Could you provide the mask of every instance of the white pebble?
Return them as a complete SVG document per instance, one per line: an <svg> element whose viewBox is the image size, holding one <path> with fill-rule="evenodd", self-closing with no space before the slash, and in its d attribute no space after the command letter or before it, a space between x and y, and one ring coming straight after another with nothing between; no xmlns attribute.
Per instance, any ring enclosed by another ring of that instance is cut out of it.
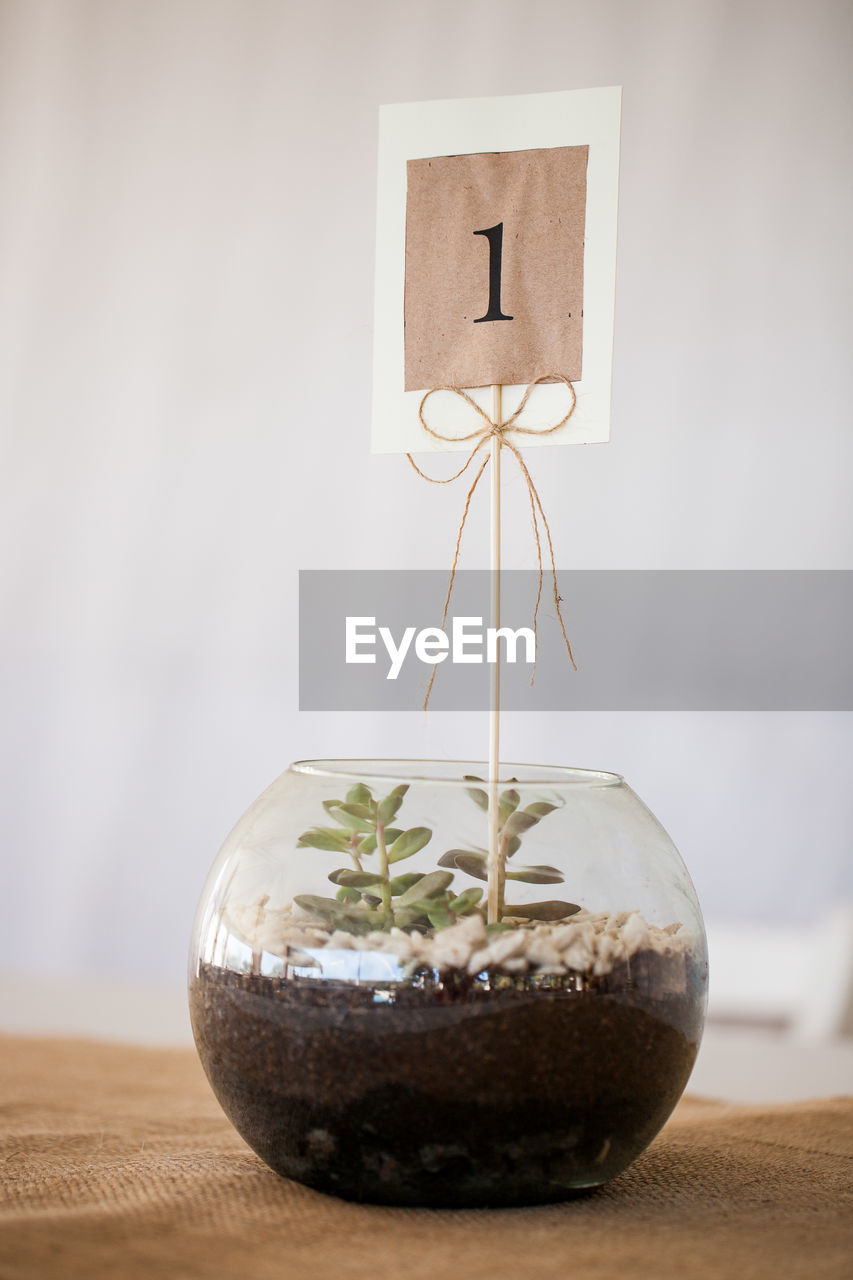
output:
<svg viewBox="0 0 853 1280"><path fill-rule="evenodd" d="M551 942L558 950L562 950L569 946L575 939L581 936L578 926L572 923L557 925L552 931L551 936Z"/></svg>
<svg viewBox="0 0 853 1280"><path fill-rule="evenodd" d="M612 966L613 943L611 938L605 934L599 938L598 943L597 955L593 967L593 973L597 975L601 975L609 972Z"/></svg>
<svg viewBox="0 0 853 1280"><path fill-rule="evenodd" d="M486 930L485 923L481 915L475 912L452 927L452 932L474 945L478 944L486 939Z"/></svg>
<svg viewBox="0 0 853 1280"><path fill-rule="evenodd" d="M353 949L354 945L354 935L336 929L332 934L327 937L326 946L331 949Z"/></svg>
<svg viewBox="0 0 853 1280"><path fill-rule="evenodd" d="M440 933L436 936L433 955L436 967L441 970L454 968L466 970L472 949L471 944L464 939L448 939Z"/></svg>
<svg viewBox="0 0 853 1280"><path fill-rule="evenodd" d="M595 956L592 948L587 945L582 938L577 938L562 954L562 960L567 967L576 972L586 972L592 965Z"/></svg>
<svg viewBox="0 0 853 1280"><path fill-rule="evenodd" d="M544 938L536 937L527 949L527 957L531 964L539 969L548 968L552 970L559 970L561 966L561 956L557 948Z"/></svg>
<svg viewBox="0 0 853 1280"><path fill-rule="evenodd" d="M488 948L491 965L503 965L506 960L525 948L528 936L524 930L514 930L500 934L490 942Z"/></svg>
<svg viewBox="0 0 853 1280"><path fill-rule="evenodd" d="M638 912L633 912L624 923L621 933L621 937L627 954L632 954L648 946L650 942L650 936L648 927Z"/></svg>
<svg viewBox="0 0 853 1280"><path fill-rule="evenodd" d="M469 961L467 968L467 973L471 976L475 976L486 969L490 962L490 952L487 946L474 952Z"/></svg>

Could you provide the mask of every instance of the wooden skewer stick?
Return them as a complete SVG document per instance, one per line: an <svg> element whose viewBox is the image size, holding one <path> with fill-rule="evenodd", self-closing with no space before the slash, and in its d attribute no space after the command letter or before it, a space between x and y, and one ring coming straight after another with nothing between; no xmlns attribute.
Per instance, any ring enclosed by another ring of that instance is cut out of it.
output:
<svg viewBox="0 0 853 1280"><path fill-rule="evenodd" d="M487 869L488 875L487 917L489 923L497 923L501 917L503 871L500 861L499 832L499 793L498 789L500 746L500 648L497 640L495 658L491 674L489 769L488 780L488 818L489 840ZM490 492L491 560L491 625L496 633L500 626L501 608L501 455L500 438L495 433L491 440L491 488ZM502 385L493 385L492 390L492 421L497 424L502 423Z"/></svg>

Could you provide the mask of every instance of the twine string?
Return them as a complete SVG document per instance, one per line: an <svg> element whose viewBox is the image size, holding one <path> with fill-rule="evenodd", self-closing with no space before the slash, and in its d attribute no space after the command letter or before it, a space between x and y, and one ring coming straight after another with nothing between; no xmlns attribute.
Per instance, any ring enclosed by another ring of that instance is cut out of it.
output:
<svg viewBox="0 0 853 1280"><path fill-rule="evenodd" d="M509 432L519 435L542 436L553 434L568 422L576 407L577 399L574 387L570 380L561 374L545 374L530 382L513 413L502 422L495 422L483 408L463 389L451 385L429 389L421 399L418 412L421 425L427 434L440 441L450 443L475 442L464 464L448 478L430 476L417 465L410 453L406 455L413 468L422 479L434 484L449 484L463 475L481 450L496 436L500 448L507 448L516 460L527 487L538 565L538 590L533 614L534 660L530 683L534 683L538 640L538 620L544 577L539 519L544 527L550 560L555 609L567 651L573 668L577 670L561 609L554 551L550 528L539 494L518 446L507 437ZM475 429L464 435L446 435L431 427L425 417L424 411L430 397L442 391L450 392L470 405L483 421ZM561 419L552 425L543 427L528 427L519 425L518 420L536 386L547 380L563 382L571 396L571 404ZM488 453L482 460L467 493L457 534L442 618L441 627L445 627L458 564L462 538L472 498L490 458ZM434 663L422 708L427 709L438 666Z"/></svg>

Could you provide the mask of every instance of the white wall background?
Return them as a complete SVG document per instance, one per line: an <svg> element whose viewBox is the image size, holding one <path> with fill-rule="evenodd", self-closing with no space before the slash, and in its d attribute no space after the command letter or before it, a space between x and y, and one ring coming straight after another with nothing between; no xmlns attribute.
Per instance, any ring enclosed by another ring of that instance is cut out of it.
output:
<svg viewBox="0 0 853 1280"><path fill-rule="evenodd" d="M298 568L446 566L463 494L422 484L402 458L368 454L377 105L385 102L623 84L624 104L613 443L532 458L562 565L583 568L853 568L851 388L851 43L853 8L844 0L168 0L7 0L0 4L0 522L3 915L0 968L180 981L194 904L213 853L245 806L293 758L315 755L482 755L486 727L477 716L315 716L297 712L296 598ZM504 729L508 756L621 770L676 838L711 919L813 922L853 890L853 715L843 714L513 715ZM512 568L532 563L525 502L509 481L505 537ZM473 514L464 563L486 564L485 492Z"/></svg>

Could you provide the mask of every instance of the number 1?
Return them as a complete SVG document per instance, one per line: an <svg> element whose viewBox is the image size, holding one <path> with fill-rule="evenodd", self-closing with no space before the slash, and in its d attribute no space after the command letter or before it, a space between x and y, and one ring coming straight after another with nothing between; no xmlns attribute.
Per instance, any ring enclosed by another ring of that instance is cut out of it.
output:
<svg viewBox="0 0 853 1280"><path fill-rule="evenodd" d="M489 300L488 309L485 315L474 320L474 324L490 321L513 320L512 316L505 315L502 311L500 299L501 287L503 222L491 228L473 232L473 234L485 236L489 240L490 254L489 277Z"/></svg>

